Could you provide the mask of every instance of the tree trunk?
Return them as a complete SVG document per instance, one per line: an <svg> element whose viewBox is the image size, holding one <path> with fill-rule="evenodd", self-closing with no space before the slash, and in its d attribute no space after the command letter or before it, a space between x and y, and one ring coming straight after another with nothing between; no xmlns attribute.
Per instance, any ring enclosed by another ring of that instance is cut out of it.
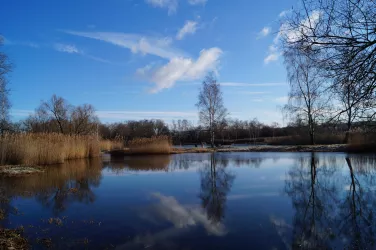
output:
<svg viewBox="0 0 376 250"><path fill-rule="evenodd" d="M347 123L347 130L345 136L344 143L346 144L350 142L350 134L352 127L351 123L351 119L349 116Z"/></svg>

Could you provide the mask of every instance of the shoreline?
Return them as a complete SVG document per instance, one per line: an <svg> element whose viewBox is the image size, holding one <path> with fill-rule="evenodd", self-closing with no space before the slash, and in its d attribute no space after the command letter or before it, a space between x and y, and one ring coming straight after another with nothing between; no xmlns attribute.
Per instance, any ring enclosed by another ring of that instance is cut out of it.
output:
<svg viewBox="0 0 376 250"><path fill-rule="evenodd" d="M28 165L21 165L17 164L19 165L6 165L0 166L0 176L23 176L40 173L43 173L45 168L40 166Z"/></svg>
<svg viewBox="0 0 376 250"><path fill-rule="evenodd" d="M258 146L250 146L238 148L213 148L215 149L209 148L198 148L180 149L174 148L173 153L197 153L220 152L349 152L349 147L345 144L333 144L331 145L305 145L281 146L268 145Z"/></svg>
<svg viewBox="0 0 376 250"><path fill-rule="evenodd" d="M333 152L356 153L375 153L375 149L374 151L373 148L366 145L359 145L335 144L329 145L265 145L241 147L211 148L174 148L168 153L158 153L168 155L174 154L195 153L229 152ZM114 157L132 156L139 155L146 155L159 154L157 153L148 152L142 153L133 153L128 149L119 150L119 149L106 152L107 153Z"/></svg>
<svg viewBox="0 0 376 250"><path fill-rule="evenodd" d="M236 147L216 148L174 148L168 153L132 153L129 149L115 150L103 152L102 153L108 154L112 157L138 156L143 155L145 156L150 155L164 155L181 154L194 153L233 152L332 152L355 153L376 153L373 146L367 145L358 145L358 146L343 144L333 144L329 145L294 145L290 146L284 145L265 145L241 147L235 148ZM43 173L47 166L21 165L5 165L0 167L0 176L25 176L35 174Z"/></svg>

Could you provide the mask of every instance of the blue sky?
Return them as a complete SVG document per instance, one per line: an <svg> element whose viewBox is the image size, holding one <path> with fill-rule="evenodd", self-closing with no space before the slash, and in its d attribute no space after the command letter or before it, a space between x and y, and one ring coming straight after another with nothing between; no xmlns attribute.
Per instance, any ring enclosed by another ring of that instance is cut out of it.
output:
<svg viewBox="0 0 376 250"><path fill-rule="evenodd" d="M222 86L225 105L233 118L250 119L257 117L260 121L268 123L275 121L282 123L282 118L277 107L284 104L288 90L284 65L275 41L280 24L279 19L297 2L288 0L281 1L269 0L260 1L238 0L116 0L103 1L95 0L37 1L22 0L18 1L5 1L2 5L0 20L2 27L0 33L5 39L5 46L1 49L7 53L14 65L14 69L10 77L11 101L13 105L11 114L14 120L25 118L31 112L43 101L55 94L63 97L75 105L89 103L95 106L99 118L104 122L122 121L128 119L161 118L168 122L174 119L185 119L197 121L197 109L195 105L201 81L207 72L215 71Z"/></svg>

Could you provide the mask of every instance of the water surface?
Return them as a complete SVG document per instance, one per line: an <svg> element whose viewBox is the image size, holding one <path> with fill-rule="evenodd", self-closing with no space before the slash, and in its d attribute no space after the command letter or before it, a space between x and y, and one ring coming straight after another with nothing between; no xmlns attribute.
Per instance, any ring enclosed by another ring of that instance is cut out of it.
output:
<svg viewBox="0 0 376 250"><path fill-rule="evenodd" d="M256 153L233 152L232 153L186 154L166 156L145 156L114 159L109 158L74 161L50 168L44 174L25 177L0 177L0 208L5 211L6 218L0 224L8 228L24 227L25 235L35 250L49 246L56 249L257 249L376 249L376 229L375 213L376 205L376 157L372 155L349 155L341 153Z"/></svg>

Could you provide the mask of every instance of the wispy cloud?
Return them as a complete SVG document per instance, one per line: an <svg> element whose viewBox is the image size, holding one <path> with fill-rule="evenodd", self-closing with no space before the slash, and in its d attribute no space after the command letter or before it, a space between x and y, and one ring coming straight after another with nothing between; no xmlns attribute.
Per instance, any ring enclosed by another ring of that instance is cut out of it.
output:
<svg viewBox="0 0 376 250"><path fill-rule="evenodd" d="M41 46L38 44L33 42L27 41L19 41L11 40L7 38L3 37L4 39L4 44L9 45L17 45L29 47L34 48L38 48Z"/></svg>
<svg viewBox="0 0 376 250"><path fill-rule="evenodd" d="M197 22L188 20L189 21L186 21L184 26L179 30L176 36L177 41L178 40L182 40L187 34L194 34L196 32L197 28Z"/></svg>
<svg viewBox="0 0 376 250"><path fill-rule="evenodd" d="M77 48L75 45L69 44L56 43L54 46L55 50L58 50L56 51L72 54L77 54L85 57L99 62L113 64L113 63L108 60L98 57L86 53L82 50Z"/></svg>
<svg viewBox="0 0 376 250"><path fill-rule="evenodd" d="M271 32L271 28L269 27L264 27L258 34L257 38L260 39L258 38L262 38L268 36Z"/></svg>
<svg viewBox="0 0 376 250"><path fill-rule="evenodd" d="M34 113L34 110L30 110L18 109L11 109L10 111L10 115L14 117L23 118L24 118Z"/></svg>
<svg viewBox="0 0 376 250"><path fill-rule="evenodd" d="M80 54L82 53L75 45L65 44L58 43L54 45L54 47L56 50L60 52L64 52L72 54Z"/></svg>
<svg viewBox="0 0 376 250"><path fill-rule="evenodd" d="M206 50L202 50L199 57L195 61L191 58L176 57L171 59L168 63L163 66L156 68L151 67L147 66L147 68L142 68L137 71L139 75L145 78L156 85L149 91L152 93L156 93L164 89L170 88L174 86L176 82L183 81L192 81L197 80L203 78L206 73L210 71L217 71L217 67L219 63L220 56L222 55L222 50L218 48L214 47Z"/></svg>
<svg viewBox="0 0 376 250"><path fill-rule="evenodd" d="M291 13L292 10L290 9L288 10L284 10L281 12L280 12L279 16L280 18L284 17L290 13Z"/></svg>
<svg viewBox="0 0 376 250"><path fill-rule="evenodd" d="M184 112L174 111L106 111L102 110L104 111L96 111L97 116L101 119L112 120L119 120L142 119L161 119L165 120L178 119L184 118L184 117L193 119L197 118L197 112L193 111Z"/></svg>
<svg viewBox="0 0 376 250"><path fill-rule="evenodd" d="M285 104L288 102L289 97L287 96L281 96L283 97L279 97L275 98L275 102Z"/></svg>
<svg viewBox="0 0 376 250"><path fill-rule="evenodd" d="M267 64L271 63L269 62L277 61L279 57L279 54L277 53L272 53L268 55L264 58L264 63Z"/></svg>
<svg viewBox="0 0 376 250"><path fill-rule="evenodd" d="M207 1L208 0L188 0L188 3L192 5L201 5L199 4L205 5Z"/></svg>
<svg viewBox="0 0 376 250"><path fill-rule="evenodd" d="M137 54L137 53L154 55L166 59L170 59L181 56L185 56L185 53L171 46L172 41L171 38L157 38L144 36L136 34L123 33L111 32L85 32L69 31L65 31L65 33L78 36L94 39L102 41L131 50L131 52Z"/></svg>
<svg viewBox="0 0 376 250"><path fill-rule="evenodd" d="M174 119L180 119L185 118L193 120L197 118L197 111L185 111L187 112L181 111L129 111L123 110L116 111L112 110L100 110L96 111L96 115L101 119L114 121L115 120L148 119L162 119L168 121ZM12 109L10 112L11 116L22 118L24 118L35 112L34 110Z"/></svg>
<svg viewBox="0 0 376 250"><path fill-rule="evenodd" d="M236 93L242 94L253 95L262 95L270 93L271 92L264 92L250 91L240 91Z"/></svg>
<svg viewBox="0 0 376 250"><path fill-rule="evenodd" d="M287 84L283 82L269 83L250 83L232 82L221 82L220 84L221 86L230 87L255 87L278 86L285 85Z"/></svg>
<svg viewBox="0 0 376 250"><path fill-rule="evenodd" d="M264 62L265 64L269 64L270 62L277 61L279 59L280 53L277 48L276 45L272 44L274 45L270 45L268 49L268 55L264 58Z"/></svg>
<svg viewBox="0 0 376 250"><path fill-rule="evenodd" d="M168 10L168 14L170 15L176 13L178 5L178 1L176 0L145 0L145 2L154 7L163 8Z"/></svg>

